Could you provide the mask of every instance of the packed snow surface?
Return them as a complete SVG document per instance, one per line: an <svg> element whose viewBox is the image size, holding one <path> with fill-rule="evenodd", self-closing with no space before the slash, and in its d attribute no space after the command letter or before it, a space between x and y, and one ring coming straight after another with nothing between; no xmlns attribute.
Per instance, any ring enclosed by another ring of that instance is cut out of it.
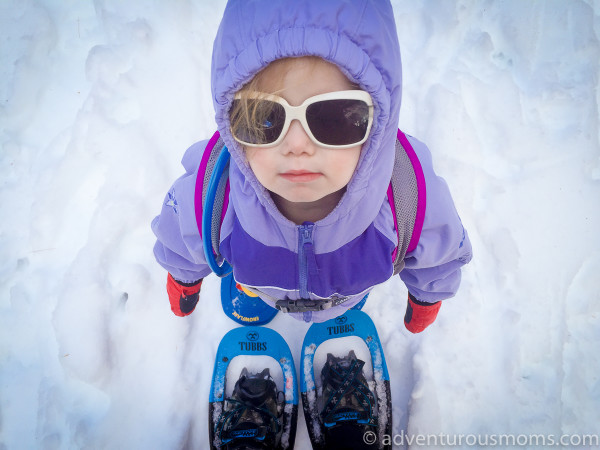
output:
<svg viewBox="0 0 600 450"><path fill-rule="evenodd" d="M171 314L165 290L166 274L153 260L150 221L159 212L166 191L183 170L179 162L186 148L215 131L209 81L211 47L225 1L1 0L0 5L0 271L0 449L151 449L207 448L208 397L214 356L221 336L236 325L221 312L218 278L206 278L197 312L183 320ZM394 5L403 57L404 89L400 128L430 145L437 172L447 180L474 247L474 259L464 271L459 295L445 302L436 323L420 335L412 335L403 328L406 290L398 277L375 289L364 309L375 321L385 352L391 379L394 433L445 434L579 435L600 433L600 151L599 120L600 2L596 0L485 1L395 0ZM279 313L270 326L283 334L298 359L306 325ZM300 412L296 449L310 449L306 425Z"/></svg>

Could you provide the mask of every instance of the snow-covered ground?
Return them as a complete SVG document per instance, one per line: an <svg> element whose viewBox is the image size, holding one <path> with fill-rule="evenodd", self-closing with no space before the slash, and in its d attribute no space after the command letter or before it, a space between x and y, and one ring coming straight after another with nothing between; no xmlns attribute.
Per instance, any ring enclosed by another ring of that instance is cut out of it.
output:
<svg viewBox="0 0 600 450"><path fill-rule="evenodd" d="M209 76L212 43L224 1L0 0L0 433L0 449L152 449L207 448L207 404L214 353L222 335L235 325L220 311L218 278L207 278L201 297L203 311L181 320L170 312L165 290L165 272L153 261L150 223L172 181L183 171L178 162L188 145L214 132ZM464 271L460 294L444 304L437 322L422 335L411 335L402 326L406 291L399 278L375 289L365 308L377 325L386 352L394 405L394 431L412 434L549 435L600 433L600 137L599 133L600 7L599 0L493 1L402 0L394 3L404 63L404 96L400 127L431 146L437 171L447 179L474 247L474 260ZM283 334L297 357L307 325L279 315L271 325ZM296 449L311 448L301 413Z"/></svg>

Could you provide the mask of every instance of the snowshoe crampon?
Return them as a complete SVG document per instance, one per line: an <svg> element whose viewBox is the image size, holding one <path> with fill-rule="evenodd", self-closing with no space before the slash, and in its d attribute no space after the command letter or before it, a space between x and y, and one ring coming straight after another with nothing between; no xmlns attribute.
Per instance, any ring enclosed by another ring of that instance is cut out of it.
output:
<svg viewBox="0 0 600 450"><path fill-rule="evenodd" d="M305 417L313 449L387 449L385 435L391 436L392 412L389 378L382 347L374 324L365 312L350 310L343 315L325 322L313 324L308 331L303 342L301 365L301 392Z"/></svg>
<svg viewBox="0 0 600 450"><path fill-rule="evenodd" d="M239 450L244 449L273 449L282 450L293 449L295 438L298 407L298 400L296 376L292 355L284 339L274 330L261 327L243 327L232 330L222 339L217 352L209 400L209 436L211 449Z"/></svg>

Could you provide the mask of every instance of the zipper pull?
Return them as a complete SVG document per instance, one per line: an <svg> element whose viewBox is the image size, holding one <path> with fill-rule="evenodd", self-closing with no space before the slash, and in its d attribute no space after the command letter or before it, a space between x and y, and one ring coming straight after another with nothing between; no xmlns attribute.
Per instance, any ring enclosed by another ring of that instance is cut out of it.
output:
<svg viewBox="0 0 600 450"><path fill-rule="evenodd" d="M302 239L302 244L304 245L308 243L312 243L312 233L314 225L314 224L309 222L305 222L304 224L299 227L301 227Z"/></svg>
<svg viewBox="0 0 600 450"><path fill-rule="evenodd" d="M314 247L313 237L314 227L314 223L309 222L305 222L302 226L302 253L303 261L305 265L304 270L306 275L318 276L318 271L315 258L313 245Z"/></svg>
<svg viewBox="0 0 600 450"><path fill-rule="evenodd" d="M307 253L312 253L311 249L312 243L312 230L313 224L309 222L305 222L304 224L298 226L298 258L299 280L299 293L301 298L309 299L308 280L308 270Z"/></svg>

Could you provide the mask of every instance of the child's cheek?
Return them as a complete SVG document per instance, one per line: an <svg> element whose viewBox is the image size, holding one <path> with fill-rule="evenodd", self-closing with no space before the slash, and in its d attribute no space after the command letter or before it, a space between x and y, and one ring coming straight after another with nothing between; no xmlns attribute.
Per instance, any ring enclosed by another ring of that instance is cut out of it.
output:
<svg viewBox="0 0 600 450"><path fill-rule="evenodd" d="M242 146L242 149L245 160L248 167L252 167L251 166L250 160L253 154L252 151L252 149L247 147L248 146Z"/></svg>

